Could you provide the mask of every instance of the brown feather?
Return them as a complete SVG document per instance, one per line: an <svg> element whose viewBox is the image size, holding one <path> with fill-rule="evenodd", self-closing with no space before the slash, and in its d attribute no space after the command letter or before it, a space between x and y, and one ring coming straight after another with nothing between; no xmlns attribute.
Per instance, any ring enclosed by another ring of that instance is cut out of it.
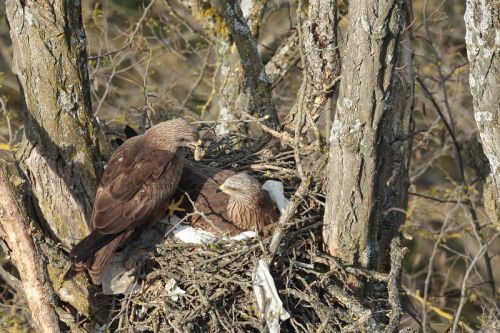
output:
<svg viewBox="0 0 500 333"><path fill-rule="evenodd" d="M249 203L241 203L231 198L228 205L228 214L235 225L241 229L254 231L266 237L272 232L272 225L278 222L280 214L279 210L267 191L261 188L259 195L254 199L256 200Z"/></svg>
<svg viewBox="0 0 500 333"><path fill-rule="evenodd" d="M197 211L203 213L210 221L205 220L202 215L196 214L190 218L192 226L206 230L220 236L221 234L233 236L247 230L254 231L265 236L269 233L269 226L278 221L280 213L274 202L266 191L259 186L255 188L244 187L247 184L240 184L240 191L252 194L252 200L241 204L234 200L227 193L217 193L216 189L230 177L237 174L232 170L222 170L202 165L198 163L191 162L185 165L176 197L177 200L183 192L187 192L194 203ZM188 212L194 212L193 208L189 200L184 199L182 206Z"/></svg>
<svg viewBox="0 0 500 333"><path fill-rule="evenodd" d="M176 189L180 179L184 162L184 152L178 148L187 142L194 142L198 140L198 133L189 126L185 120L177 120L161 123L153 127L144 134L129 139L116 150L110 159L101 179L94 204L91 227L92 232L72 249L70 257L74 259L76 270L86 267L95 283L100 283L102 272L113 255L120 243L124 242L135 229L143 225L156 222L167 205Z"/></svg>
<svg viewBox="0 0 500 333"><path fill-rule="evenodd" d="M227 205L229 200L228 196L223 193L217 193L216 190L227 178L235 174L233 171L214 168L194 162L187 162L184 167L178 190L174 198L176 201L187 193L192 201L193 201L197 211L203 213L207 219L200 214L196 214L189 199L184 198L181 207L185 209L187 213L195 213L189 219L192 226L201 229L206 230L219 236L234 236L240 234L243 230L238 228L232 223L227 211Z"/></svg>

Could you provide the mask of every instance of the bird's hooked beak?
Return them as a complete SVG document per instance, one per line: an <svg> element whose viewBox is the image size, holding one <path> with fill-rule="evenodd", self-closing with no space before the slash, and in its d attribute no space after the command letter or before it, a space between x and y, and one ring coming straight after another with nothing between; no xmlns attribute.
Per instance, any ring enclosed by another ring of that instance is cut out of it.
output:
<svg viewBox="0 0 500 333"><path fill-rule="evenodd" d="M223 183L222 185L221 185L216 189L216 193L225 192L225 187Z"/></svg>
<svg viewBox="0 0 500 333"><path fill-rule="evenodd" d="M188 144L188 146L189 148L194 150L194 157L195 161L200 161L204 154L204 152L201 139L200 139L195 142L192 142Z"/></svg>

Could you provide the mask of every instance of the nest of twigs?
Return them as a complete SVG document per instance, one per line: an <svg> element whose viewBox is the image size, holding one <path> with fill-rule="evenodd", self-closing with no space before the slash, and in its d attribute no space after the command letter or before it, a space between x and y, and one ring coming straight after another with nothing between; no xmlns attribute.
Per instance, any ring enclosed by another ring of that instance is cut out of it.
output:
<svg viewBox="0 0 500 333"><path fill-rule="evenodd" d="M292 219L286 222L285 229L278 249L274 255L268 251L271 238L266 239L258 238L241 241L225 241L202 245L180 243L171 237L166 242L156 246L153 257L147 260L140 271L141 291L122 297L120 306L115 306L115 316L110 325L117 329L160 332L259 332L265 330L265 323L257 306L252 286L252 276L259 259L272 257L270 268L280 297L291 317L280 325L283 332L311 332L358 331L364 329L376 328L376 318L384 315L391 308L382 299L388 299L385 284L381 282L380 289L374 293L375 302L371 304L360 304L350 292L347 282L349 273L332 258L322 252L322 225L324 198L322 192L322 177L312 180L306 195L300 201ZM269 145L250 154L248 149L229 149L238 146L235 142L244 142L245 138L238 135L213 141L204 162L221 167L252 171L258 178L280 180L284 183L286 196L291 199L301 182L296 176L293 149L275 155L269 154ZM176 294L171 291L178 287L183 290L185 294Z"/></svg>

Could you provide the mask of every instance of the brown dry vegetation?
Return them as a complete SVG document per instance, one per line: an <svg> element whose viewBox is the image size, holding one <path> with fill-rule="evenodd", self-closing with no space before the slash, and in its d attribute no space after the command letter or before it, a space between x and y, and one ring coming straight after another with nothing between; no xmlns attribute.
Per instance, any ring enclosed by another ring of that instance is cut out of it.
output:
<svg viewBox="0 0 500 333"><path fill-rule="evenodd" d="M417 80L415 92L415 130L410 175L411 183L406 222L402 227L403 243L409 250L404 260L402 284L404 291L405 314L400 326L418 329L423 321L434 331L443 332L449 329L459 306L463 303L459 327L466 331L495 326L495 303L488 277L488 268L480 244L486 243L495 281L500 281L500 242L496 238L498 231L485 214L482 191L488 164L478 143L468 80L468 64L464 39L465 29L463 18L465 7L463 1L447 0L437 2L413 1L414 66ZM165 1L158 1L151 7L145 7L141 1L84 1L83 15L88 43L89 65L93 110L104 129L102 136L117 134L126 123L142 131L152 122L171 117L173 99L179 111L183 106L190 110L187 114L195 120L207 121L220 118L214 82L219 65L215 47L194 22L186 21ZM19 92L16 80L10 69L12 53L3 5L0 10L0 158L11 159L11 152L16 150L23 124ZM260 33L258 46L265 63L286 37L293 33L296 23L295 2L270 0ZM0 298L0 330L25 332L30 330L29 319L22 294L2 283ZM285 120L297 97L302 72L297 62L274 88L273 97L280 118ZM284 165L283 169L268 169L260 163L254 163L264 177L273 176L287 180L289 165ZM323 138L329 131L333 110L327 109L318 122ZM347 22L346 5L340 0L340 35L342 41ZM5 258L2 264L5 269L13 271ZM101 143L103 151L109 152L110 148ZM302 248L308 247L301 234ZM182 250L169 248L162 253ZM161 262L149 263L158 268ZM322 220L312 217L309 222ZM293 323L286 327L297 329ZM240 167L251 163L240 162ZM335 95L330 104L335 104Z"/></svg>

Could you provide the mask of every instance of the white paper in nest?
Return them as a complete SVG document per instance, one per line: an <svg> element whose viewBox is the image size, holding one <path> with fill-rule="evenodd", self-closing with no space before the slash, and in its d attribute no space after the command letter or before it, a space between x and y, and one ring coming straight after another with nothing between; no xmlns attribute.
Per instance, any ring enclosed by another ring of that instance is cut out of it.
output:
<svg viewBox="0 0 500 333"><path fill-rule="evenodd" d="M165 285L164 289L166 294L165 296L169 296L173 301L177 301L179 299L179 295L183 295L186 294L186 291L176 286L177 282L177 281L172 278L170 278Z"/></svg>
<svg viewBox="0 0 500 333"><path fill-rule="evenodd" d="M285 197L284 192L284 188L283 183L279 181L269 180L267 181L266 181L262 187L263 189L267 190L270 195L271 199L275 202L281 214L283 214L285 210L289 203L288 199Z"/></svg>
<svg viewBox="0 0 500 333"><path fill-rule="evenodd" d="M179 224L180 219L176 215L163 219L162 222L168 224L172 228L170 231L174 236L177 239L185 243L196 244L205 244L212 243L220 239L225 240L230 240L237 241L241 240L255 237L256 233L253 231L245 231L238 235L231 237L218 237L211 233L201 229L191 227L193 226Z"/></svg>
<svg viewBox="0 0 500 333"><path fill-rule="evenodd" d="M164 237L165 229L157 225L152 228L148 228L141 233L138 238L131 242L122 250L114 254L112 259L104 269L102 277L102 282L103 294L108 295L125 294L138 291L141 287L136 281L137 276L136 263L149 255L148 249L153 244L159 243Z"/></svg>
<svg viewBox="0 0 500 333"><path fill-rule="evenodd" d="M289 313L284 309L283 304L277 292L275 284L269 270L269 267L264 260L260 259L254 272L252 285L256 297L258 309L262 313L266 323L266 328L269 333L280 333L280 320L283 321L289 319L290 317Z"/></svg>
<svg viewBox="0 0 500 333"><path fill-rule="evenodd" d="M115 253L111 261L104 270L102 276L102 282L103 294L108 295L125 294L137 291L141 287L136 283L136 272L134 268L127 270L124 266L124 252Z"/></svg>

